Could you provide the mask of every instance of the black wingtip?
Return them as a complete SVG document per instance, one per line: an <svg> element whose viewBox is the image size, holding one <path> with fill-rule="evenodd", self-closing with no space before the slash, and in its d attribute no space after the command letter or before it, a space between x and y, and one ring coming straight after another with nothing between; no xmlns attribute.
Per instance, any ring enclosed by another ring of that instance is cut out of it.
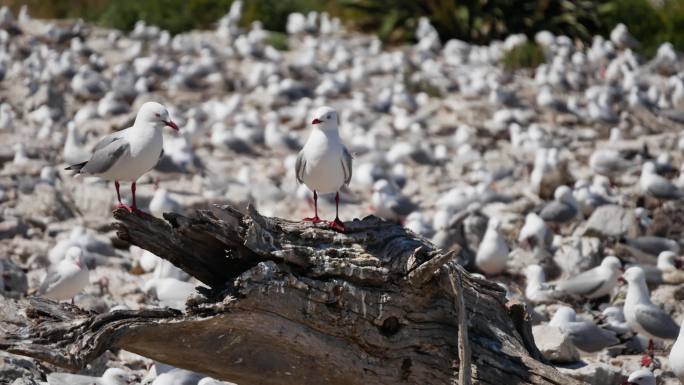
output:
<svg viewBox="0 0 684 385"><path fill-rule="evenodd" d="M87 160L86 162L78 163L80 164L71 165L65 168L65 170L71 170L79 172L87 163Z"/></svg>

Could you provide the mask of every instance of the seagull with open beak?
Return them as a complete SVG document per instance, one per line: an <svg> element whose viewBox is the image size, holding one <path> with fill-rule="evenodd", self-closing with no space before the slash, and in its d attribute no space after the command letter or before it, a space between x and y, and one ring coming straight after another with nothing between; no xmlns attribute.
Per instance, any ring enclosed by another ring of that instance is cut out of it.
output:
<svg viewBox="0 0 684 385"><path fill-rule="evenodd" d="M337 112L331 107L324 106L315 110L312 122L313 128L307 141L298 155L295 168L297 181L306 185L313 193L315 213L313 217L305 218L304 221L310 221L316 223L322 222L318 215L317 201L319 193L325 194L335 192L336 214L334 221L330 222L330 227L339 232L345 232L345 226L339 218L339 188L350 183L352 175L352 156L342 142L338 130L339 122Z"/></svg>

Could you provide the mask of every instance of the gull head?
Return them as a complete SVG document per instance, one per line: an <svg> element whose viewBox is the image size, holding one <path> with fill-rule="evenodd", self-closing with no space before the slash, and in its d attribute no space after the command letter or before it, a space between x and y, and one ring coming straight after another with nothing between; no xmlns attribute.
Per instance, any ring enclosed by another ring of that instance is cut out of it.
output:
<svg viewBox="0 0 684 385"><path fill-rule="evenodd" d="M642 167L642 174L648 174L646 175L652 174L656 174L656 167L654 163L649 161L649 162L644 163Z"/></svg>
<svg viewBox="0 0 684 385"><path fill-rule="evenodd" d="M560 306L557 310L549 323L553 326L559 326L564 325L570 322L574 322L576 319L576 312L571 308L567 306Z"/></svg>
<svg viewBox="0 0 684 385"><path fill-rule="evenodd" d="M657 266L661 271L670 270L674 270L678 269L681 265L681 261L678 260L676 254L671 251L667 250L662 252L658 255L657 262Z"/></svg>
<svg viewBox="0 0 684 385"><path fill-rule="evenodd" d="M326 106L322 106L315 110L313 114L313 119L311 123L319 128L324 131L332 130L336 130L339 122L338 117L336 110L331 107Z"/></svg>
<svg viewBox="0 0 684 385"><path fill-rule="evenodd" d="M375 192L380 192L388 194L392 194L394 193L394 189L392 185L386 180L385 179L381 179L377 181L373 184L373 186L372 190L375 194Z"/></svg>
<svg viewBox="0 0 684 385"><path fill-rule="evenodd" d="M653 374L650 370L646 369L642 369L632 373L628 378L629 379L621 384L624 385L656 385L656 380Z"/></svg>
<svg viewBox="0 0 684 385"><path fill-rule="evenodd" d="M644 270L640 267L634 266L627 269L623 275L623 277L627 282L629 284L636 284L643 283L645 286L645 275Z"/></svg>
<svg viewBox="0 0 684 385"><path fill-rule="evenodd" d="M102 376L102 383L106 385L124 385L131 384L132 382L128 374L125 370L118 368L108 368Z"/></svg>
<svg viewBox="0 0 684 385"><path fill-rule="evenodd" d="M81 269L82 265L83 252L81 248L77 246L72 246L66 251L65 255L65 259L73 263Z"/></svg>
<svg viewBox="0 0 684 385"><path fill-rule="evenodd" d="M178 126L172 121L166 108L161 104L154 102L145 102L138 111L134 125L138 125L141 124L149 126L150 125L156 128L170 127L176 131L179 131Z"/></svg>
<svg viewBox="0 0 684 385"><path fill-rule="evenodd" d="M622 267L621 261L616 257L614 256L607 256L602 260L601 265L602 267L607 268L614 272L615 272L619 271Z"/></svg>
<svg viewBox="0 0 684 385"><path fill-rule="evenodd" d="M624 315L622 309L619 307L614 306L610 306L603 310L602 314L607 320L611 320L619 322L624 322Z"/></svg>
<svg viewBox="0 0 684 385"><path fill-rule="evenodd" d="M560 185L562 186L558 186L554 192L554 197L557 201L569 204L574 204L574 199L571 188L565 185Z"/></svg>

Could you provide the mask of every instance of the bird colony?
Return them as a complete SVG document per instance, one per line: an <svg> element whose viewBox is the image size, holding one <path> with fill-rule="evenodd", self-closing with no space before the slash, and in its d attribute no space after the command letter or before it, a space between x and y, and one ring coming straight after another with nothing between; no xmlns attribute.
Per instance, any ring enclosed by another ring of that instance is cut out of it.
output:
<svg viewBox="0 0 684 385"><path fill-rule="evenodd" d="M546 58L538 67L507 70L502 63L509 53L531 43L521 34L482 47L457 40L443 41L425 18L418 23L415 44L388 47L375 37L347 31L337 19L318 13L288 15L286 49L272 47L273 36L257 22L242 28L239 1L214 29L173 35L140 21L130 33L103 29L78 21L33 20L25 10L15 16L5 7L0 12L0 294L9 300L38 295L98 312L159 306L182 308L198 282L154 254L118 241L110 226L115 206L159 217L165 212L185 213L214 204L255 205L262 213L345 231L344 222L372 214L400 224L447 250L461 245L460 264L505 288L509 298L528 304L536 344L546 359L566 374L592 384L684 384L684 338L680 326L684 316L684 272L680 269L684 222L684 135L684 61L669 42L661 45L653 59L637 56L638 43L621 24L607 37L596 36L587 44L541 31L533 38ZM55 373L31 360L0 353L0 382L121 385L130 382L157 384L219 384L215 380L121 351L106 353L80 374ZM11 309L0 309L3 319L11 318Z"/></svg>

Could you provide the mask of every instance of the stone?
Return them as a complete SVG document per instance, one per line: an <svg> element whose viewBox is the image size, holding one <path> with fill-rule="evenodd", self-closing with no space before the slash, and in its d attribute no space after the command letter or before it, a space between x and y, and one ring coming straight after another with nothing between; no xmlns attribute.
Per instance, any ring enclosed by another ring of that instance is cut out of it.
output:
<svg viewBox="0 0 684 385"><path fill-rule="evenodd" d="M28 229L28 226L19 218L5 218L0 224L0 239L8 239L12 238L17 235L25 236Z"/></svg>
<svg viewBox="0 0 684 385"><path fill-rule="evenodd" d="M561 332L559 328L547 324L537 325L532 327L532 332L537 346L539 350L546 359L554 363L570 363L578 361L580 357L579 352L571 340L569 336Z"/></svg>
<svg viewBox="0 0 684 385"><path fill-rule="evenodd" d="M592 363L577 367L558 367L559 371L562 373L591 385L620 385L627 377L623 375L619 369L604 363Z"/></svg>
<svg viewBox="0 0 684 385"><path fill-rule="evenodd" d="M592 214L585 225L583 236L589 236L598 237L603 239L608 238L617 238L628 235L634 235L638 233L638 227L633 209L623 207L615 205L606 205L598 207Z"/></svg>
<svg viewBox="0 0 684 385"><path fill-rule="evenodd" d="M599 264L602 260L601 251L602 249L600 239L593 237L571 237L563 239L556 252L553 259L563 272L570 276L578 274Z"/></svg>

